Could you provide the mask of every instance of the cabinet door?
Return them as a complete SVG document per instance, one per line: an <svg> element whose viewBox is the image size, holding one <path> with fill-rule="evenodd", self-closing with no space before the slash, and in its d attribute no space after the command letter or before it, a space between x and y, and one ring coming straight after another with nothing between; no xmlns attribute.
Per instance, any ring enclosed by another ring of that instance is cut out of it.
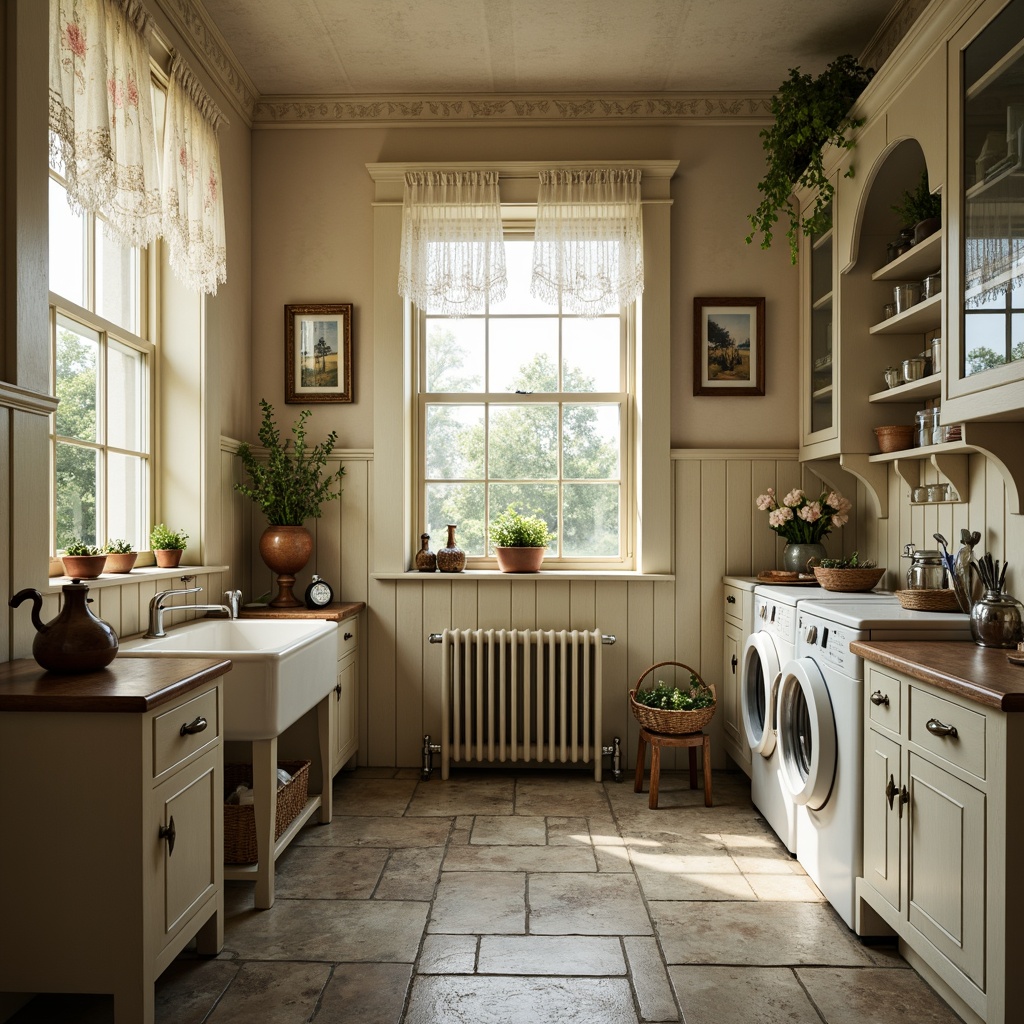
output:
<svg viewBox="0 0 1024 1024"><path fill-rule="evenodd" d="M984 964L986 816L984 794L912 752L908 759L908 785L910 800L908 809L907 876L908 917L911 924L980 987L985 988Z"/></svg>
<svg viewBox="0 0 1024 1024"><path fill-rule="evenodd" d="M807 445L835 438L837 434L836 387L837 380L833 344L833 323L837 309L834 301L835 273L834 228L824 232L802 240L804 272L803 283L804 292L802 362L804 378L802 390L802 442ZM835 217L835 199L829 207L830 216ZM812 211L808 208L804 211L805 217Z"/></svg>
<svg viewBox="0 0 1024 1024"><path fill-rule="evenodd" d="M723 724L730 752L743 764L750 765L750 752L746 740L740 716L739 689L740 665L744 640L741 630L727 621L724 626L723 680L722 695Z"/></svg>
<svg viewBox="0 0 1024 1024"><path fill-rule="evenodd" d="M871 728L866 733L864 764L864 822L863 877L890 905L899 910L901 906L900 893L900 864L901 806L899 792L901 785L900 759L901 745Z"/></svg>
<svg viewBox="0 0 1024 1024"><path fill-rule="evenodd" d="M333 717L332 773L336 773L351 757L357 748L356 735L356 720L357 662L354 653L339 664L338 682L334 692Z"/></svg>

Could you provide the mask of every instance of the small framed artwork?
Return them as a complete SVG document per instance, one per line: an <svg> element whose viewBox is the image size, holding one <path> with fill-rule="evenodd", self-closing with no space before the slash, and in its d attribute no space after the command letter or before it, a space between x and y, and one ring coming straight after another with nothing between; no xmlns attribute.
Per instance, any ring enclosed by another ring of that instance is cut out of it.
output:
<svg viewBox="0 0 1024 1024"><path fill-rule="evenodd" d="M693 394L709 396L764 396L765 390L765 297L750 298L696 297L694 301L694 371Z"/></svg>
<svg viewBox="0 0 1024 1024"><path fill-rule="evenodd" d="M285 402L291 404L352 402L352 303L334 304L285 304Z"/></svg>

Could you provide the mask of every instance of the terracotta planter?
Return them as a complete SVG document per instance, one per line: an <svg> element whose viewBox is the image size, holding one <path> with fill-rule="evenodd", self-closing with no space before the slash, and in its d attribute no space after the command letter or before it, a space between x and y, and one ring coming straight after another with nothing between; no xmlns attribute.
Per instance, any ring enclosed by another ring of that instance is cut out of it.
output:
<svg viewBox="0 0 1024 1024"><path fill-rule="evenodd" d="M83 555L79 556L63 555L62 560L65 573L69 578L86 579L98 578L103 571L107 556L100 553L100 555Z"/></svg>
<svg viewBox="0 0 1024 1024"><path fill-rule="evenodd" d="M126 553L110 553L106 555L105 572L119 574L130 573L134 566L138 556L138 552L128 552Z"/></svg>
<svg viewBox="0 0 1024 1024"><path fill-rule="evenodd" d="M502 572L513 573L539 572L547 547L496 547L495 551L499 568Z"/></svg>
<svg viewBox="0 0 1024 1024"><path fill-rule="evenodd" d="M156 549L154 552L157 566L161 568L174 568L178 566L181 560L183 553L183 549Z"/></svg>
<svg viewBox="0 0 1024 1024"><path fill-rule="evenodd" d="M259 551L264 562L276 575L279 592L269 605L276 608L302 606L302 602L295 597L292 591L295 583L295 576L307 563L313 551L313 538L306 528L301 526L268 526L259 540Z"/></svg>

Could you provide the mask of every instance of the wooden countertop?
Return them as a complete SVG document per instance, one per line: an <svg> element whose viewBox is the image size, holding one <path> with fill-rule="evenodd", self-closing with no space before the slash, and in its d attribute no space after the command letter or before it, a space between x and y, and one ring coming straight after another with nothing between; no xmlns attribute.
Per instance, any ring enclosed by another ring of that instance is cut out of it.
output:
<svg viewBox="0 0 1024 1024"><path fill-rule="evenodd" d="M239 618L285 619L294 618L321 619L338 622L358 614L366 607L364 602L336 602L319 609L309 609L304 606L296 608L273 608L269 606L240 608Z"/></svg>
<svg viewBox="0 0 1024 1024"><path fill-rule="evenodd" d="M1008 712L1024 711L1024 667L1008 661L1007 654L1018 652L980 646L968 641L894 641L855 641L850 644L850 650L861 657L980 704Z"/></svg>
<svg viewBox="0 0 1024 1024"><path fill-rule="evenodd" d="M97 712L142 713L168 702L228 672L232 668L230 660L161 658L116 658L106 669L78 675L57 674L46 671L31 658L0 664L0 712Z"/></svg>

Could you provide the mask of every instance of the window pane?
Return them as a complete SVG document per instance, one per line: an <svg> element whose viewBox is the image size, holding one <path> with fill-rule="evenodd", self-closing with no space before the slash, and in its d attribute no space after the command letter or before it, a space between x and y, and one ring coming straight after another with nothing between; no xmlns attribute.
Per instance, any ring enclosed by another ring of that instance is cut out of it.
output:
<svg viewBox="0 0 1024 1024"><path fill-rule="evenodd" d="M427 320L426 377L426 391L431 392L481 392L484 386L485 351L484 342L484 319L453 319L431 318Z"/></svg>
<svg viewBox="0 0 1024 1024"><path fill-rule="evenodd" d="M482 405L428 405L426 411L426 436L425 440L426 476L432 479L452 479L483 478L484 434L484 409Z"/></svg>
<svg viewBox="0 0 1024 1024"><path fill-rule="evenodd" d="M554 318L503 318L490 321L489 348L489 390L493 392L554 392L558 390L558 320Z"/></svg>
<svg viewBox="0 0 1024 1024"><path fill-rule="evenodd" d="M148 404L148 396L146 392L146 356L109 338L107 352L107 402L108 444L116 447L142 451L146 449L145 415Z"/></svg>
<svg viewBox="0 0 1024 1024"><path fill-rule="evenodd" d="M571 479L606 479L619 477L620 426L618 406L598 405L566 404L563 410L563 477Z"/></svg>
<svg viewBox="0 0 1024 1024"><path fill-rule="evenodd" d="M425 530L431 537L431 549L436 551L445 546L447 537L446 524L457 525L456 542L469 556L481 556L485 553L484 484L428 484L426 488L426 517Z"/></svg>
<svg viewBox="0 0 1024 1024"><path fill-rule="evenodd" d="M56 449L56 547L61 550L76 539L88 544L96 545L97 500L99 472L99 453L94 449L86 448L64 442L57 442Z"/></svg>
<svg viewBox="0 0 1024 1024"><path fill-rule="evenodd" d="M80 306L86 306L85 282L85 228L83 215L75 213L69 208L66 189L51 177L49 184L49 289Z"/></svg>
<svg viewBox="0 0 1024 1024"><path fill-rule="evenodd" d="M558 473L558 409L555 404L530 404L518 406L492 406L490 410L488 441L488 478L493 479L523 480L528 479L555 479Z"/></svg>
<svg viewBox="0 0 1024 1024"><path fill-rule="evenodd" d="M98 390L99 334L63 317L58 317L57 330L55 387L56 395L60 400L56 413L56 432L66 437L89 441L98 441Z"/></svg>
<svg viewBox="0 0 1024 1024"><path fill-rule="evenodd" d="M491 521L511 504L522 515L536 515L544 519L551 535L547 552L552 556L558 555L557 529L558 525L557 505L558 501L558 490L556 484L526 484L502 483L489 485L489 517ZM493 554L493 546L488 544L488 552Z"/></svg>
<svg viewBox="0 0 1024 1024"><path fill-rule="evenodd" d="M965 374L970 375L1005 363L1006 345L1005 333L1006 327L1005 316L996 314L974 313L968 310L964 316L965 332L964 346L965 354Z"/></svg>
<svg viewBox="0 0 1024 1024"><path fill-rule="evenodd" d="M563 391L574 392L617 392L621 390L620 351L620 322L618 318L598 318L589 320L581 318L572 318L563 320Z"/></svg>
<svg viewBox="0 0 1024 1024"><path fill-rule="evenodd" d="M145 460L137 457L111 453L107 460L107 534L103 541L116 538L130 540L135 551L149 547L146 525L149 519L145 505L145 496L148 492L146 473L147 467Z"/></svg>
<svg viewBox="0 0 1024 1024"><path fill-rule="evenodd" d="M534 298L530 293L530 282L532 274L532 262L533 244L532 240L519 240L505 239L506 266L508 279L508 285L505 299L499 303L490 304L489 312L493 314L517 313L515 314L551 314L553 306Z"/></svg>
<svg viewBox="0 0 1024 1024"><path fill-rule="evenodd" d="M109 233L105 224L97 221L95 234L96 268L96 311L99 315L133 333L139 334L138 315L138 281L139 265L137 249L123 246Z"/></svg>
<svg viewBox="0 0 1024 1024"><path fill-rule="evenodd" d="M563 519L564 555L570 557L613 557L619 555L619 488L617 484L574 484L564 484L563 493Z"/></svg>
<svg viewBox="0 0 1024 1024"><path fill-rule="evenodd" d="M1017 360L1024 359L1024 314L1018 313L1014 313L1011 318L1011 360Z"/></svg>

